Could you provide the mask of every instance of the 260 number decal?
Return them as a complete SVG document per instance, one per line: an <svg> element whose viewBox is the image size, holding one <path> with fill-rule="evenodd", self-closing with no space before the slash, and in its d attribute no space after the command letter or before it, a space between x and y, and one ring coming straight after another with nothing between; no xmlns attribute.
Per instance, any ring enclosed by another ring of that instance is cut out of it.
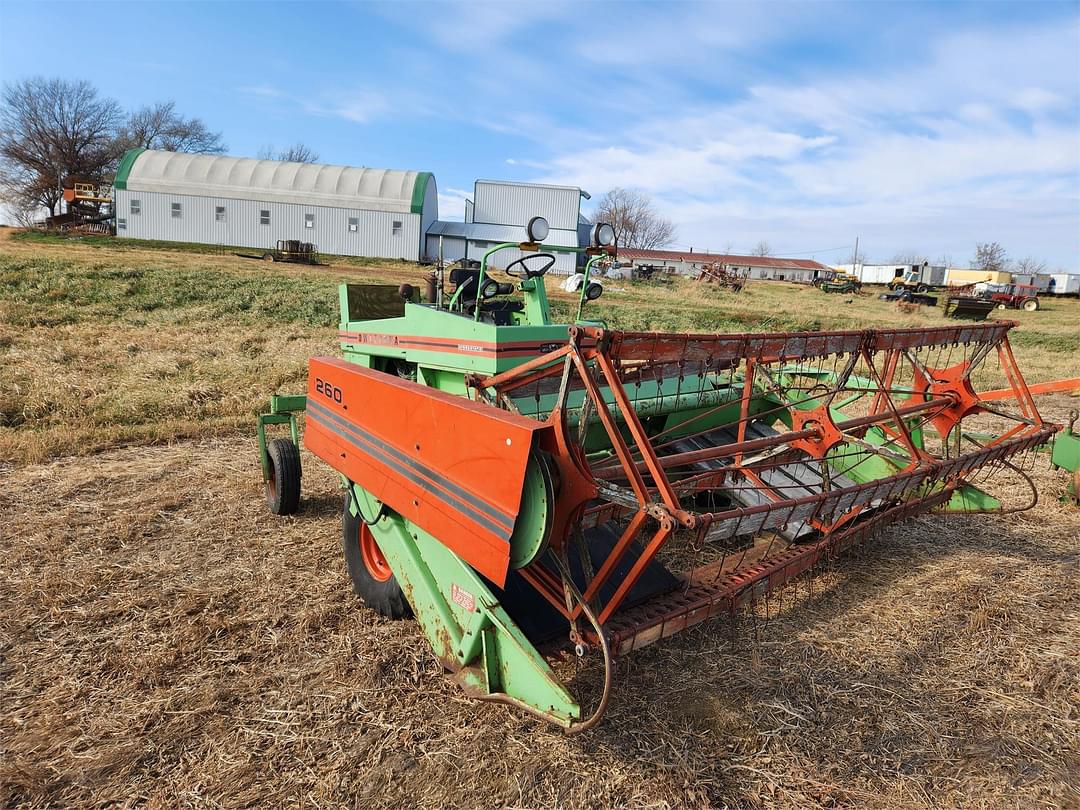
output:
<svg viewBox="0 0 1080 810"><path fill-rule="evenodd" d="M316 377L316 391L331 400L337 403L341 403L343 398L342 390L331 383L320 378Z"/></svg>

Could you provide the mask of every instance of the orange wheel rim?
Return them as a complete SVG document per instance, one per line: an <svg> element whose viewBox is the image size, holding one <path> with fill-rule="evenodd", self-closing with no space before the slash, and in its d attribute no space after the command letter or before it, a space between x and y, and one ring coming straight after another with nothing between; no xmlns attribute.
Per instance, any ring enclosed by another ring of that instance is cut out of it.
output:
<svg viewBox="0 0 1080 810"><path fill-rule="evenodd" d="M359 529L359 546L363 562L368 572L376 581L385 582L391 579L393 573L381 551L370 529L365 523L361 522Z"/></svg>

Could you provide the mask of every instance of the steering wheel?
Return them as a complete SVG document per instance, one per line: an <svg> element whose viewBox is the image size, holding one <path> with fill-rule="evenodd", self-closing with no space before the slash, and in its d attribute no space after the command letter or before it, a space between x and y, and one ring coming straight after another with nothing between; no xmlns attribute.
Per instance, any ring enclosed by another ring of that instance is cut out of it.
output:
<svg viewBox="0 0 1080 810"><path fill-rule="evenodd" d="M516 278L520 278L519 274L511 270L520 263L524 271L525 277L532 278L541 277L545 275L556 262L556 258L554 254L546 253L532 253L524 255L510 263L504 270L506 274ZM526 263L530 259L545 259L546 263L538 269L530 269Z"/></svg>

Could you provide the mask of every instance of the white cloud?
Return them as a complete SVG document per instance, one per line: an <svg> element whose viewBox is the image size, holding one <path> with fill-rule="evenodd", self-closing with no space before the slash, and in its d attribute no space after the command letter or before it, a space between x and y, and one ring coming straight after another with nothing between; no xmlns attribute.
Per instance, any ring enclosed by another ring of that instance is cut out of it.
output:
<svg viewBox="0 0 1080 810"><path fill-rule="evenodd" d="M472 191L454 188L448 188L439 192L438 197L440 219L462 221L464 220L464 206L465 200L472 197Z"/></svg>
<svg viewBox="0 0 1080 810"><path fill-rule="evenodd" d="M1080 81L1076 68L1077 24L949 34L932 43L927 58L902 65L837 73L821 67L819 74L755 83L722 104L689 108L673 116L660 100L647 115L627 116L608 144L559 150L539 180L580 185L597 194L616 185L648 190L680 228L680 243L718 247L730 240L748 247L764 236L776 247L832 247L864 234L870 251L884 254L914 243L929 251L949 249L965 260L975 239L999 239L1017 254L1044 255L1073 269L1080 269Z"/></svg>
<svg viewBox="0 0 1080 810"><path fill-rule="evenodd" d="M279 97L284 94L276 87L268 84L261 84L259 85L241 86L236 88L237 92L248 95L266 98L274 98Z"/></svg>
<svg viewBox="0 0 1080 810"><path fill-rule="evenodd" d="M548 0L542 3L486 2L475 0L458 0L423 6L423 15L416 15L419 5L409 4L388 13L408 14L411 23L420 26L440 45L449 50L467 52L471 55L481 49L496 47L512 35L543 26L549 21L565 17L574 5L564 0Z"/></svg>
<svg viewBox="0 0 1080 810"><path fill-rule="evenodd" d="M367 124L387 113L390 108L389 102L383 94L374 91L358 90L339 95L330 101L310 101L304 103L305 109L312 114L337 117L354 123Z"/></svg>

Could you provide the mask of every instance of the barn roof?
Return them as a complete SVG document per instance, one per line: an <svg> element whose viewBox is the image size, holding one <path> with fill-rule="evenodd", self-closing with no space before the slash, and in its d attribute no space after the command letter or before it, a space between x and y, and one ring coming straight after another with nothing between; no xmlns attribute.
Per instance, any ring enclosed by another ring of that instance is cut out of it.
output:
<svg viewBox="0 0 1080 810"><path fill-rule="evenodd" d="M170 152L158 150L135 149L127 152L121 161L114 184L116 188L127 190L350 208L405 213L422 213L427 184L435 181L429 172L393 170Z"/></svg>
<svg viewBox="0 0 1080 810"><path fill-rule="evenodd" d="M759 268L815 270L828 270L827 266L814 260L777 257L769 257L693 252L620 248L618 252L620 259L637 260L677 261L697 263L716 263Z"/></svg>

